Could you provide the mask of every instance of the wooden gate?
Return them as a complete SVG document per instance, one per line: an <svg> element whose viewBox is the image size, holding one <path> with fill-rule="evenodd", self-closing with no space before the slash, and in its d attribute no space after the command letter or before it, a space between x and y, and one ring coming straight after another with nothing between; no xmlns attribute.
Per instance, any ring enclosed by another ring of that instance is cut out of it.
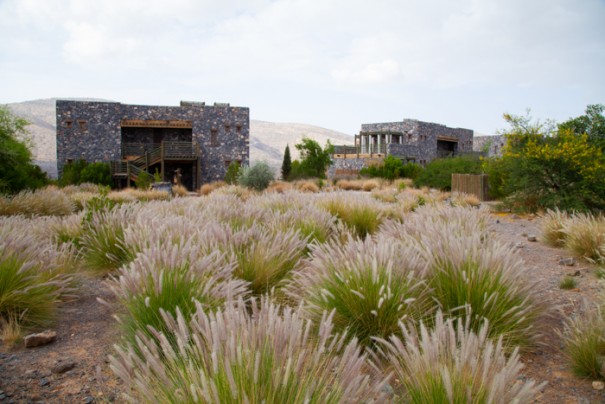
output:
<svg viewBox="0 0 605 404"><path fill-rule="evenodd" d="M474 195L482 201L488 200L488 175L484 174L475 175L473 174L452 174L452 183L451 188L452 192L459 192Z"/></svg>

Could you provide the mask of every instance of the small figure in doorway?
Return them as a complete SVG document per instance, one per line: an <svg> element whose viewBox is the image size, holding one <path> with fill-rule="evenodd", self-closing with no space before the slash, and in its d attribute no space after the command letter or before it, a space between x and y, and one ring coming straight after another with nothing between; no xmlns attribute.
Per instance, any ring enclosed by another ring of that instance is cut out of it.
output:
<svg viewBox="0 0 605 404"><path fill-rule="evenodd" d="M174 185L182 185L182 175L181 170L180 168L176 168L178 169L174 170L174 177L173 181Z"/></svg>

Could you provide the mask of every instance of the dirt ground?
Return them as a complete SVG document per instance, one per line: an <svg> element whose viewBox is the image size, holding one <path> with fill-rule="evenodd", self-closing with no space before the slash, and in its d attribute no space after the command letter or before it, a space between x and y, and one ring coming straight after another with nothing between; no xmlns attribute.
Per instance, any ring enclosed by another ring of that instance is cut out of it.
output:
<svg viewBox="0 0 605 404"><path fill-rule="evenodd" d="M58 337L55 342L45 346L26 349L20 346L10 349L0 348L0 403L63 403L124 402L121 393L128 388L110 372L107 356L111 354L118 335L111 310L97 301L98 297L111 301L111 294L101 279L86 279L80 287L80 299L68 303L61 309L55 328ZM522 218L511 215L493 214L491 226L494 235L516 247L525 261L526 271L537 283L535 292L540 300L546 302L554 314L542 324L544 331L540 346L522 355L522 360L525 365L520 380L530 379L548 383L536 398L536 403L605 403L605 390L593 390L592 380L579 379L570 372L569 365L561 350L561 341L555 330L561 328L564 317L582 311L582 301L597 302L598 283L593 266L581 262L571 266L559 265L559 259L568 256L565 251L548 247L538 242L529 242L527 235L539 235L537 221L530 217ZM568 291L559 289L560 279L567 274L576 275L578 288ZM56 373L52 370L58 365L74 362L74 368L63 373Z"/></svg>

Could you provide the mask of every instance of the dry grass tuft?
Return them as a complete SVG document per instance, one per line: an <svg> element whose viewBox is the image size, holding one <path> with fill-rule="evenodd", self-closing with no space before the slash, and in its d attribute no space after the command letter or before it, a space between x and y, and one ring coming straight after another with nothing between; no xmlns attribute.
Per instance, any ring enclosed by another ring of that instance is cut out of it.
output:
<svg viewBox="0 0 605 404"><path fill-rule="evenodd" d="M355 180L341 179L336 182L335 186L340 189L345 190L356 190L358 191L363 189L363 181L359 180Z"/></svg>
<svg viewBox="0 0 605 404"><path fill-rule="evenodd" d="M216 181L218 182L207 183L202 185L198 191L199 194L203 196L211 194L211 193L220 188L227 186L227 183L223 181Z"/></svg>
<svg viewBox="0 0 605 404"><path fill-rule="evenodd" d="M273 181L265 191L270 193L270 192L283 194L284 193L288 191L290 191L295 188L294 187L291 183L283 181Z"/></svg>
<svg viewBox="0 0 605 404"><path fill-rule="evenodd" d="M549 210L540 218L541 240L546 244L553 247L563 247L567 236L564 230L570 220L569 215L565 212L556 209L554 210Z"/></svg>
<svg viewBox="0 0 605 404"><path fill-rule="evenodd" d="M181 185L175 185L173 186L172 187L172 194L177 197L185 197L189 195L189 192L185 186Z"/></svg>
<svg viewBox="0 0 605 404"><path fill-rule="evenodd" d="M362 186L363 191L369 192L375 189L379 189L381 186L381 182L376 179L371 179L363 181Z"/></svg>
<svg viewBox="0 0 605 404"><path fill-rule="evenodd" d="M319 186L313 181L311 180L303 180L295 182L295 188L301 192L314 193L316 193L320 191L320 190Z"/></svg>
<svg viewBox="0 0 605 404"><path fill-rule="evenodd" d="M584 258L592 262L605 262L605 216L594 216L590 214L575 214L566 222L563 230L566 235L565 240L565 247L573 254L578 257Z"/></svg>
<svg viewBox="0 0 605 404"><path fill-rule="evenodd" d="M48 187L34 191L23 191L11 197L4 197L0 196L0 215L24 215L29 216L38 215L59 216L68 215L76 211L76 204L64 193L55 187Z"/></svg>

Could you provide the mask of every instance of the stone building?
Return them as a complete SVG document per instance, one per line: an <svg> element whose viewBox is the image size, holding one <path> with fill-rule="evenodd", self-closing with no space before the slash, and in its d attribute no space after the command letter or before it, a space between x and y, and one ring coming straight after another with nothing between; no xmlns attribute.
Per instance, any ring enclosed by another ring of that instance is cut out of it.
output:
<svg viewBox="0 0 605 404"><path fill-rule="evenodd" d="M360 169L372 164L379 164L386 156L391 155L406 161L412 161L424 166L433 159L473 152L473 130L458 128L451 128L444 125L409 119L405 119L400 122L362 124L360 133L355 136L355 144L351 146L334 146L333 163L328 174L330 177L346 175L356 175Z"/></svg>
<svg viewBox="0 0 605 404"><path fill-rule="evenodd" d="M481 153L489 157L501 157L503 149L506 143L506 137L503 135L486 135L484 136L475 136L473 144L473 151Z"/></svg>
<svg viewBox="0 0 605 404"><path fill-rule="evenodd" d="M111 162L112 174L118 184L125 185L134 180L145 170L150 174L159 173L165 181L172 181L179 172L183 183L189 190L196 189L204 183L223 179L229 164L234 161L242 165L249 165L249 108L216 103L212 106L197 102L181 102L179 106L154 106L130 105L114 102L98 102L57 100L56 104L57 160L59 175L69 162L81 159L91 162Z"/></svg>

